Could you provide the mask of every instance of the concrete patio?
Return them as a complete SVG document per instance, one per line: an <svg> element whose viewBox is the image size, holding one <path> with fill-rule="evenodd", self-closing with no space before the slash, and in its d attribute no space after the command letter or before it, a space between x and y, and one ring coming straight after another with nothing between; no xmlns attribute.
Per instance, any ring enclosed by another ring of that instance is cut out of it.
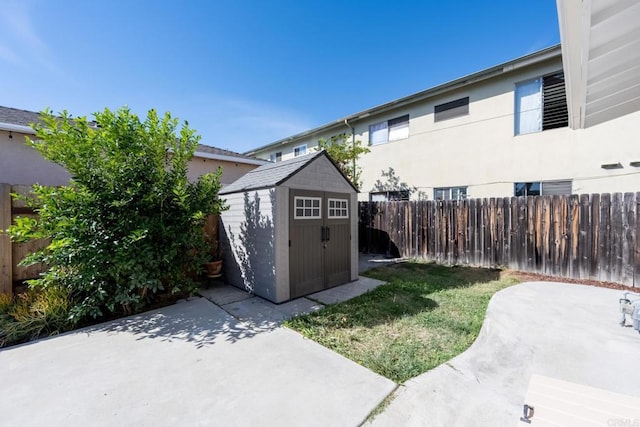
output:
<svg viewBox="0 0 640 427"><path fill-rule="evenodd" d="M522 415L525 402L535 407L542 402L526 401L530 381L535 375L570 383L577 387L597 389L599 394L625 394L625 400L638 402L630 410L635 413L631 419L614 414L608 415L609 424L592 424L593 418L584 418L587 409L605 414L610 405L606 403L597 403L588 408L578 406L577 414L575 402L569 400L561 407L570 416L561 422L549 423L533 416L530 426L561 425L579 426L592 425L637 425L640 421L640 370L638 366L640 350L640 334L630 327L620 327L619 322L618 300L622 295L622 291L580 285L543 282L530 282L508 288L495 294L490 302L480 335L467 351L432 370L410 380L398 388L386 410L369 423L374 426L515 426Z"/></svg>
<svg viewBox="0 0 640 427"><path fill-rule="evenodd" d="M0 390L5 398L0 401L3 425L35 426L46 425L82 426L133 425L311 425L359 426L387 395L393 398L383 412L367 423L377 426L468 425L514 426L519 420L524 402L536 395L529 388L530 380L542 377L580 389L597 390L600 395L624 396L625 402L640 402L640 371L637 367L640 336L634 329L619 327L617 305L621 291L576 285L540 282L522 284L501 291L492 298L480 336L466 352L444 364L409 381L397 388L396 384L282 326L283 319L361 294L381 284L364 278L350 284L277 305L222 283L201 291L204 298L194 298L169 307L16 347L0 350ZM640 403L636 419L640 421Z"/></svg>
<svg viewBox="0 0 640 427"><path fill-rule="evenodd" d="M279 325L286 317L320 308L322 303L302 298L278 306L234 288L223 285L202 291L219 306L204 298L196 298L154 311L0 351L0 391L5 398L0 399L1 425L22 426L126 426L225 425L234 426L269 425L352 426L361 424L375 407L395 388L396 384L290 330ZM334 289L316 294L317 301L331 301L359 294L382 283L366 279L339 290Z"/></svg>

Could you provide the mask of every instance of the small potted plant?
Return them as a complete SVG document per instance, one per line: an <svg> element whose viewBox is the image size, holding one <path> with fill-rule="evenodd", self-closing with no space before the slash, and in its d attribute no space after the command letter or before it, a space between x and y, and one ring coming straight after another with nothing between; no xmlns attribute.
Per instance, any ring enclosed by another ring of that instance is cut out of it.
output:
<svg viewBox="0 0 640 427"><path fill-rule="evenodd" d="M211 248L209 261L205 264L205 268L207 277L212 278L219 277L221 276L222 266L223 262L220 255L220 245L218 240L214 240L216 241L211 242Z"/></svg>

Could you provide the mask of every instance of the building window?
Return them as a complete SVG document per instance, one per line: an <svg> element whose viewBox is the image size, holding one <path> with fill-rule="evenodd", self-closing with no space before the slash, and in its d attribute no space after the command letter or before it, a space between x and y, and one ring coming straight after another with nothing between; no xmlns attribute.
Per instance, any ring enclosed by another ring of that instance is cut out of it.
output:
<svg viewBox="0 0 640 427"><path fill-rule="evenodd" d="M370 193L370 201L376 202L387 201L406 201L410 199L410 190L395 190L393 191L379 191Z"/></svg>
<svg viewBox="0 0 640 427"><path fill-rule="evenodd" d="M377 123L369 126L369 141L370 145L375 145L408 138L409 136L409 114L401 117L396 118L386 121Z"/></svg>
<svg viewBox="0 0 640 427"><path fill-rule="evenodd" d="M462 200L467 198L467 187L445 187L441 188L434 188L434 200Z"/></svg>
<svg viewBox="0 0 640 427"><path fill-rule="evenodd" d="M514 184L514 194L516 197L523 196L531 196L564 195L572 193L572 180L558 180L556 181L521 182Z"/></svg>
<svg viewBox="0 0 640 427"><path fill-rule="evenodd" d="M295 206L294 219L321 219L321 198L313 197L295 197L294 200Z"/></svg>
<svg viewBox="0 0 640 427"><path fill-rule="evenodd" d="M305 144L295 147L294 148L294 155L295 157L303 155L307 153L307 145Z"/></svg>
<svg viewBox="0 0 640 427"><path fill-rule="evenodd" d="M469 96L464 98L458 99L453 101L438 105L434 106L434 121L437 122L469 114Z"/></svg>
<svg viewBox="0 0 640 427"><path fill-rule="evenodd" d="M270 161L273 162L280 162L282 159L282 152L276 152L278 153L274 153L270 154Z"/></svg>
<svg viewBox="0 0 640 427"><path fill-rule="evenodd" d="M331 197L328 201L328 218L348 218L348 200L344 199L331 199Z"/></svg>
<svg viewBox="0 0 640 427"><path fill-rule="evenodd" d="M564 76L563 72L559 72L516 84L515 95L515 134L519 135L568 126L568 114Z"/></svg>

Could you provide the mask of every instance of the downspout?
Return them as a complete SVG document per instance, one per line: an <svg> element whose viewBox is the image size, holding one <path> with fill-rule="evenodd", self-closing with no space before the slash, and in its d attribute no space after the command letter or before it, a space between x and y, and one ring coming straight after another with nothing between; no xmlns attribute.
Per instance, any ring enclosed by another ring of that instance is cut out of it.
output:
<svg viewBox="0 0 640 427"><path fill-rule="evenodd" d="M355 129L348 123L348 119L344 119L344 124L350 129L352 137L352 146L355 153ZM354 181L356 178L356 160L354 156L353 161L352 169L353 171L353 176L352 174ZM357 187L358 187L358 183L354 182L353 184Z"/></svg>

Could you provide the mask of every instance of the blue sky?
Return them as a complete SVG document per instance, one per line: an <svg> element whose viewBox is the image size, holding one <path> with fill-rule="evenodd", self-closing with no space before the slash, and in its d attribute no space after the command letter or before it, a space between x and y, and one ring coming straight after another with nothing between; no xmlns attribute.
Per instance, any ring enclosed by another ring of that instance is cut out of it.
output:
<svg viewBox="0 0 640 427"><path fill-rule="evenodd" d="M146 0L73 1L69 0L2 0L0 23L0 105L37 111L49 107L57 112L66 109L72 114L91 116L94 111L126 105L142 116L150 107L187 121L202 137L201 143L243 152L342 117L559 43L556 0L512 1L400 1L212 0L154 1Z"/></svg>

